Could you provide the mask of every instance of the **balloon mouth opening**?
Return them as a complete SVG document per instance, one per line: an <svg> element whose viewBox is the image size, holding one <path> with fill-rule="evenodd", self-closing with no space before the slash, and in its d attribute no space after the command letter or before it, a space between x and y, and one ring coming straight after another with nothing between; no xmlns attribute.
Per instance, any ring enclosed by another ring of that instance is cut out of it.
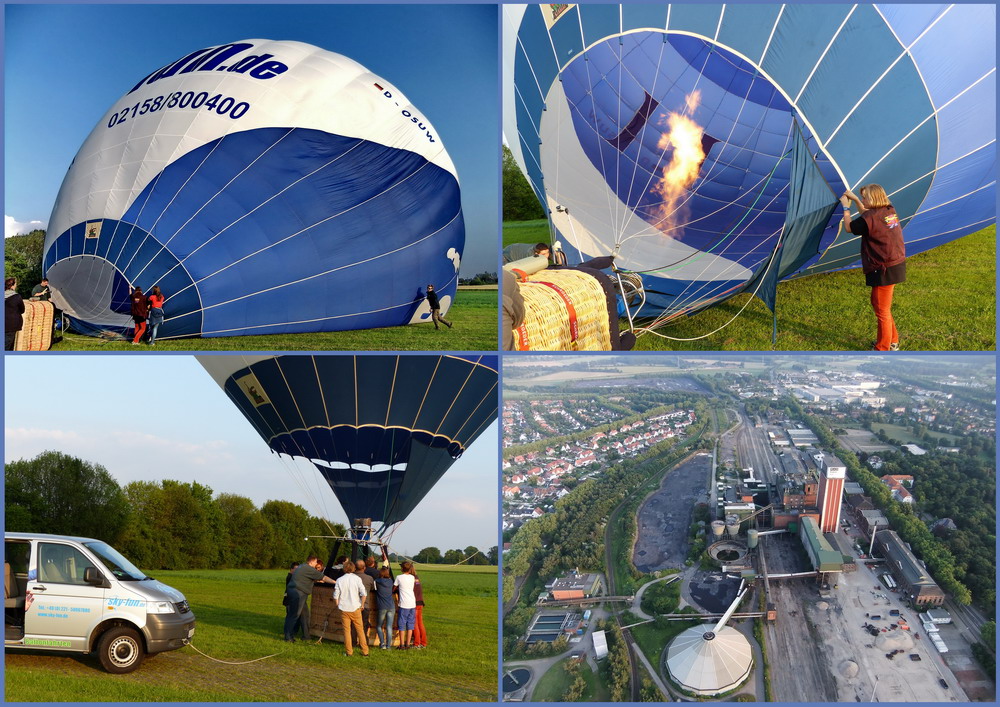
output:
<svg viewBox="0 0 1000 707"><path fill-rule="evenodd" d="M614 251L620 266L665 281L714 283L712 289L719 292L746 282L771 253L784 224L791 167L790 151L799 128L825 179L836 192L841 180L829 156L812 141L809 126L799 120L791 99L750 60L707 38L643 29L605 38L568 61L548 98L552 102L563 93L568 110L565 128L553 122L563 113L555 110L543 129L542 168L558 166L562 178L546 184L550 202L562 203L573 193L579 202L614 205L608 214L596 206L578 206L573 222L563 217L557 227L582 252L591 257ZM576 140L555 140L564 130L574 133ZM667 186L667 172L683 175ZM669 296L675 288L668 284L659 287ZM825 234L825 244L835 234Z"/></svg>
<svg viewBox="0 0 1000 707"><path fill-rule="evenodd" d="M131 314L131 283L117 267L103 257L83 254L76 257L58 261L50 266L46 274L52 284L52 288L65 310L73 316L89 322L107 324L120 324L123 320L122 315L126 316Z"/></svg>

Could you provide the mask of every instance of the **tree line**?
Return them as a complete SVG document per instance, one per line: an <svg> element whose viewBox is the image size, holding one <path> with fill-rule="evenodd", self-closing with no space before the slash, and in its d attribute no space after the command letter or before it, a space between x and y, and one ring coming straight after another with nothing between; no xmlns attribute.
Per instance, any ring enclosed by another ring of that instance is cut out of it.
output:
<svg viewBox="0 0 1000 707"><path fill-rule="evenodd" d="M44 230L37 229L25 234L20 234L5 239L4 255L5 259L5 277L13 277L17 279L17 292L25 299L29 298L32 287L40 282L42 275L42 256L45 234Z"/></svg>
<svg viewBox="0 0 1000 707"><path fill-rule="evenodd" d="M312 554L326 561L336 542L331 536L344 537L347 528L311 515L304 507L288 501L270 500L258 508L250 498L228 493L215 494L210 487L199 483L172 480L131 482L121 487L103 466L55 451L46 451L32 459L5 464L5 499L6 531L37 532L98 538L112 545L139 567L150 570L176 569L235 568L260 569L285 567ZM471 548L447 552L438 561L447 563L456 551L467 557Z"/></svg>

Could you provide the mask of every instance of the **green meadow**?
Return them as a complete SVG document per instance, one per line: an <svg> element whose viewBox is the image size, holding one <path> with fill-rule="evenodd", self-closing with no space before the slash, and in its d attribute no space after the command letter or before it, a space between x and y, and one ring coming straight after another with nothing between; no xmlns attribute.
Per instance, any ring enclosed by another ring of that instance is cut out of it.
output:
<svg viewBox="0 0 1000 707"><path fill-rule="evenodd" d="M777 341L772 347L772 314L764 304L749 294L741 294L697 314L679 319L656 330L672 339L644 333L639 336L636 350L722 350L869 351L877 331L867 288L859 269L808 276L779 283L777 290ZM893 310L902 350L995 350L996 339L996 227L990 227L907 259L907 281L895 288ZM504 223L503 243L549 241L549 232L546 220ZM627 328L628 320L621 320L622 327Z"/></svg>
<svg viewBox="0 0 1000 707"><path fill-rule="evenodd" d="M40 653L14 649L6 651L5 698L7 702L113 701L317 701L321 702L422 701L495 701L497 697L497 567L421 565L418 569L425 592L424 622L429 636L427 650L373 650L368 658L345 656L342 644L329 641L285 643L282 639L284 570L218 570L156 571L152 576L184 592L196 616L196 632L191 646L149 657L137 671L122 676L104 673L95 657L64 653Z"/></svg>
<svg viewBox="0 0 1000 707"><path fill-rule="evenodd" d="M436 330L431 323L351 331L205 338L160 339L154 349L146 345L133 346L127 341L112 341L76 334L68 334L50 350L59 351L294 351L313 350L317 351L356 350L386 351L407 350L432 351L492 351L497 349L497 287L460 289L453 305L445 317L454 324L453 328Z"/></svg>

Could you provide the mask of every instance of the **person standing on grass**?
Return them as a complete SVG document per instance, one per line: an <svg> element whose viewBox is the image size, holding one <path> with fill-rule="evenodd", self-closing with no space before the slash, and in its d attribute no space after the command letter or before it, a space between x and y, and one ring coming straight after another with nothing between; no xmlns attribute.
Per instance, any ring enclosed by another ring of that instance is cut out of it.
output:
<svg viewBox="0 0 1000 707"><path fill-rule="evenodd" d="M23 299L16 291L16 278L6 278L4 295L5 299L5 351L13 351L17 334L23 328L23 314L25 310Z"/></svg>
<svg viewBox="0 0 1000 707"><path fill-rule="evenodd" d="M293 579L294 571L300 566L300 562L293 562L290 566L289 571L285 580L285 590L282 603L286 608L286 614L284 626L284 640L288 642L294 642L294 635L296 632L298 617L298 604L297 597L292 598L296 591Z"/></svg>
<svg viewBox="0 0 1000 707"><path fill-rule="evenodd" d="M453 326L451 322L441 317L439 300L432 284L428 284L426 294L427 301L431 309L432 319L435 329L439 329L438 321L444 324L450 329Z"/></svg>
<svg viewBox="0 0 1000 707"><path fill-rule="evenodd" d="M164 319L163 305L165 301L165 297L158 286L153 286L148 297L149 309L150 345L154 346L159 326L163 323Z"/></svg>
<svg viewBox="0 0 1000 707"><path fill-rule="evenodd" d="M365 633L366 641L370 630L374 622L374 618L371 614L369 607L374 591L374 580L366 571L366 565L363 560L359 560L355 567L354 574L361 580L364 587L367 598L361 607L362 625Z"/></svg>
<svg viewBox="0 0 1000 707"><path fill-rule="evenodd" d="M312 593L316 582L333 583L335 581L327 577L319 569L319 560L317 556L312 555L307 558L307 562L295 569L291 576L295 589L294 595L290 596L290 601L295 601L297 606L294 612L286 612L285 636L287 641L290 634L295 628L294 624L288 626L289 616L295 616L300 625L303 640L307 640L310 622L310 614L308 599Z"/></svg>
<svg viewBox="0 0 1000 707"><path fill-rule="evenodd" d="M376 631L382 650L389 650L393 639L393 623L395 615L395 602L393 596L393 583L388 567L383 567L379 572L379 578L375 580L375 586L377 602L377 616Z"/></svg>
<svg viewBox="0 0 1000 707"><path fill-rule="evenodd" d="M400 564L402 572L395 579L394 585L398 598L398 630L400 639L399 650L405 650L409 648L410 640L415 624L416 599L414 593L415 578L413 574L413 566L411 562L405 561Z"/></svg>
<svg viewBox="0 0 1000 707"><path fill-rule="evenodd" d="M355 564L348 559L343 566L344 574L335 583L333 599L341 613L342 628L344 635L345 652L347 656L353 656L352 627L356 632L362 656L367 657L369 652L365 631L362 622L362 608L365 604L367 594L363 582L355 572Z"/></svg>
<svg viewBox="0 0 1000 707"><path fill-rule="evenodd" d="M414 571L414 589L415 605L414 628L412 641L412 645L419 649L427 648L427 636L423 621L423 614L424 604L422 584L418 575Z"/></svg>
<svg viewBox="0 0 1000 707"><path fill-rule="evenodd" d="M131 314L135 327L135 333L132 344L138 346L146 329L146 322L148 315L148 301L140 286L136 286L131 295Z"/></svg>
<svg viewBox="0 0 1000 707"><path fill-rule="evenodd" d="M845 231L861 237L861 263L867 286L871 287L871 305L877 321L877 337L871 349L881 351L894 351L899 349L899 337L891 311L894 289L895 285L904 282L906 277L906 259L904 238L898 216L883 187L877 184L870 184L860 188L860 198L848 189L840 199L843 209L843 223ZM850 217L850 204L853 200L857 205L860 215L852 221Z"/></svg>

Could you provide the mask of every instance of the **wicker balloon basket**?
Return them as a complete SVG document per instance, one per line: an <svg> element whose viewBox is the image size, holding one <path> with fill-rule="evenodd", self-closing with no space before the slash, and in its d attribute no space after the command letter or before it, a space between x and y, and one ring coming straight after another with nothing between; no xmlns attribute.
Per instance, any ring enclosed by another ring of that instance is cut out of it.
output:
<svg viewBox="0 0 1000 707"><path fill-rule="evenodd" d="M519 284L525 307L525 322L514 331L517 350L612 350L607 297L603 286L594 275L573 269L547 269L529 276L527 280Z"/></svg>
<svg viewBox="0 0 1000 707"><path fill-rule="evenodd" d="M14 351L39 351L48 350L52 344L54 313L55 309L53 304L48 301L24 300L23 325L15 340Z"/></svg>

